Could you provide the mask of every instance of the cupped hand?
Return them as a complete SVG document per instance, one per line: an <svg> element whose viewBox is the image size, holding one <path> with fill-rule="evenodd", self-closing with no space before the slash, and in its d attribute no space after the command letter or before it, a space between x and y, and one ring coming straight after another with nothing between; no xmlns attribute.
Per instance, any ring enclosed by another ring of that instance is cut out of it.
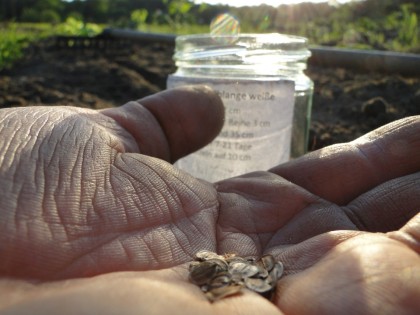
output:
<svg viewBox="0 0 420 315"><path fill-rule="evenodd" d="M132 313L204 313L231 312L236 314L261 313L311 314L374 314L379 308L386 313L416 310L419 293L419 215L420 196L419 192L420 118L416 117L397 122L350 143L326 148L266 172L254 173L212 184L192 178L162 160L171 162L209 142L219 132L224 111L219 99L208 90L187 88L165 92L121 107L100 112L65 107L8 109L0 112L0 127L2 154L0 158L1 213L0 248L0 274L5 278L1 283L0 309L13 313L30 309L43 314L64 308L70 312ZM198 288L188 282L186 265L200 248L255 257L268 252L285 263L286 275L279 283L273 304L251 292L209 304Z"/></svg>

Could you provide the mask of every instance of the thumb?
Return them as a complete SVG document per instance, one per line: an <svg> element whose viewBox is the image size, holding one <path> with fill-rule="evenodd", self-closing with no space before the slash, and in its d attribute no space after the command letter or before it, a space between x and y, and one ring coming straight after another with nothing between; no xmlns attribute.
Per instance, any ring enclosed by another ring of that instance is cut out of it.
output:
<svg viewBox="0 0 420 315"><path fill-rule="evenodd" d="M152 156L173 162L182 157L201 148L213 140L223 127L224 109L221 99L210 88L203 86L194 86L192 87L183 87L164 91L147 97L134 102L130 102L118 108L106 109L100 113L112 118L131 134L137 143L140 153Z"/></svg>

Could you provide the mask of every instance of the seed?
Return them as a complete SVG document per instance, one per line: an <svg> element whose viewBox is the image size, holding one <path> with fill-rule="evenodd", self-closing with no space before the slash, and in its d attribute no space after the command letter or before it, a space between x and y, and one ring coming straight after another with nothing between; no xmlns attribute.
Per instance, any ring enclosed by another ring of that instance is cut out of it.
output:
<svg viewBox="0 0 420 315"><path fill-rule="evenodd" d="M253 258L244 258L231 254L219 255L210 251L205 250L198 252L195 256L195 261L191 262L189 266L189 277L191 282L199 286L201 290L211 302L216 301L225 297L239 293L243 287L258 293L269 299L273 296L277 282L283 273L283 263L275 261L274 257L270 255L265 255L258 260Z"/></svg>
<svg viewBox="0 0 420 315"><path fill-rule="evenodd" d="M227 271L228 269L228 265L224 260L216 258L212 258L214 259L205 260L207 261L205 262L212 263L218 266L220 272L221 271Z"/></svg>
<svg viewBox="0 0 420 315"><path fill-rule="evenodd" d="M263 262L261 260L257 262L256 265L257 266L259 270L258 275L258 277L263 278L267 278L269 274L265 267L264 266Z"/></svg>
<svg viewBox="0 0 420 315"><path fill-rule="evenodd" d="M282 263L280 262L276 262L274 265L273 269L270 271L270 275L272 275L275 280L275 281L279 280L282 275L284 271L284 267Z"/></svg>
<svg viewBox="0 0 420 315"><path fill-rule="evenodd" d="M237 294L241 291L242 287L241 285L233 285L229 286L226 286L218 288L213 289L210 291L205 293L206 296L210 302L213 302L229 296Z"/></svg>
<svg viewBox="0 0 420 315"><path fill-rule="evenodd" d="M233 273L235 274L231 274L231 282L237 284L241 284L242 286L243 282L242 274L238 273Z"/></svg>
<svg viewBox="0 0 420 315"><path fill-rule="evenodd" d="M229 257L225 258L225 261L229 264L233 263L234 262L241 262L248 263L247 260L241 257L237 256L231 256L233 257Z"/></svg>
<svg viewBox="0 0 420 315"><path fill-rule="evenodd" d="M203 261L205 261L211 259L223 259L223 257L218 255L215 253L210 251L204 250L197 252L195 256L196 260Z"/></svg>
<svg viewBox="0 0 420 315"><path fill-rule="evenodd" d="M240 262L233 262L229 264L229 272L232 274L241 274L243 278L246 278L251 277L257 274L258 274L259 270L257 266L255 265L251 265L250 263Z"/></svg>
<svg viewBox="0 0 420 315"><path fill-rule="evenodd" d="M254 263L257 261L256 258L252 257L248 257L250 258L246 258L246 262L247 261L253 264Z"/></svg>
<svg viewBox="0 0 420 315"><path fill-rule="evenodd" d="M200 263L200 264L193 267L192 268L190 272L190 280L197 285L201 286L207 284L217 273L219 269L218 265L213 263L205 262Z"/></svg>
<svg viewBox="0 0 420 315"><path fill-rule="evenodd" d="M236 254L232 253L227 253L223 255L223 258L227 261L229 259L236 257Z"/></svg>
<svg viewBox="0 0 420 315"><path fill-rule="evenodd" d="M258 278L246 278L244 281L246 287L254 292L263 293L267 292L273 289L273 286L268 283L267 282L266 280Z"/></svg>
<svg viewBox="0 0 420 315"><path fill-rule="evenodd" d="M271 255L264 255L261 259L261 261L267 271L270 272L273 268L275 264L275 260L273 256Z"/></svg>
<svg viewBox="0 0 420 315"><path fill-rule="evenodd" d="M210 281L209 286L212 289L226 286L230 284L231 282L231 275L227 272L223 272L225 273L220 273L218 274Z"/></svg>
<svg viewBox="0 0 420 315"><path fill-rule="evenodd" d="M276 286L277 282L281 277L283 272L283 264L277 261L273 268L269 274L268 278L267 276L267 281L271 283L273 286L274 287Z"/></svg>
<svg viewBox="0 0 420 315"><path fill-rule="evenodd" d="M190 263L189 266L189 270L191 273L192 268L193 269L201 263L197 261L194 261Z"/></svg>

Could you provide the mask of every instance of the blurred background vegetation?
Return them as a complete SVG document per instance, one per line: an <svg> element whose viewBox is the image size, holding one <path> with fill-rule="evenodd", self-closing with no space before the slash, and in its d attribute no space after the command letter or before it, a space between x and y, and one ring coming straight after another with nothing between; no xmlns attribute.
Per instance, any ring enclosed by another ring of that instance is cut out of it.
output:
<svg viewBox="0 0 420 315"><path fill-rule="evenodd" d="M31 42L55 35L68 35L91 36L97 35L106 27L112 27L136 29L141 31L180 34L209 32L209 24L214 17L221 13L229 13L237 17L241 24L241 33L258 33L277 32L308 37L311 45L323 45L361 49L374 49L416 53L420 53L420 0L362 0L340 5L305 3L294 5L282 5L276 8L266 5L255 7L244 6L239 8L220 5L196 4L188 0L82 0L69 1L59 0L0 0L0 69L9 65L23 54L24 48Z"/></svg>

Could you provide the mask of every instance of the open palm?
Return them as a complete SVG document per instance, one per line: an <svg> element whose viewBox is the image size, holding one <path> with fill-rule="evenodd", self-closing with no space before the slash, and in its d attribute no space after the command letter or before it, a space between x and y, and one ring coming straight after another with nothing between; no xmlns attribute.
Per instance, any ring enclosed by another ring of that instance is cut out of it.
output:
<svg viewBox="0 0 420 315"><path fill-rule="evenodd" d="M336 313L373 313L380 307L387 311L415 310L419 279L419 216L397 232L417 212L420 204L419 183L419 118L414 118L396 123L349 144L324 149L266 172L254 173L212 184L195 179L167 163L195 150L212 139L221 128L223 114L221 101L206 89L180 89L159 94L125 106L100 112L71 108L30 108L5 110L0 113L2 154L0 168L1 201L0 274L4 276L0 305L5 311L16 312L28 308L41 313L52 312L67 302L69 312L96 310L105 313L156 312L187 313L208 312L309 314ZM286 275L279 283L273 304L251 292L212 304L208 303L198 288L188 282L186 266L196 252L202 249L253 257L269 252L286 265ZM387 234L372 234L366 232L392 232ZM5 290L13 284L15 291Z"/></svg>

